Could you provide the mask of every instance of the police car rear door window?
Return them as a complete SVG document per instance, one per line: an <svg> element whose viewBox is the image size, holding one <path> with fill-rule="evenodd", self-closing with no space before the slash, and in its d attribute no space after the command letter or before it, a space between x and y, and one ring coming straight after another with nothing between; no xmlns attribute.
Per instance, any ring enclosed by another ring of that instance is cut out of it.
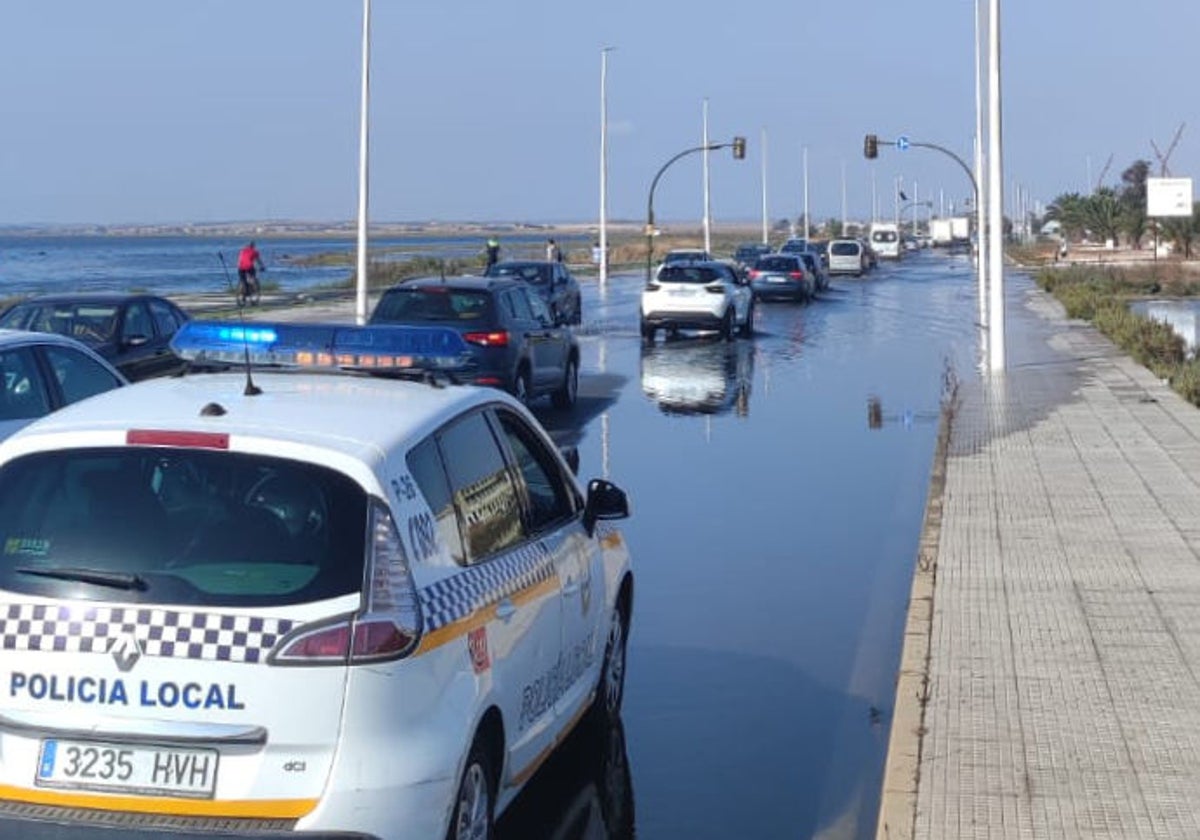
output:
<svg viewBox="0 0 1200 840"><path fill-rule="evenodd" d="M459 513L470 563L478 562L523 540L518 497L500 449L484 416L476 412L454 422L438 434L456 507Z"/></svg>
<svg viewBox="0 0 1200 840"><path fill-rule="evenodd" d="M466 561L462 539L454 506L453 497L435 438L430 437L421 442L407 454L406 463L432 514L442 542L446 545L453 560L460 565L465 565Z"/></svg>
<svg viewBox="0 0 1200 840"><path fill-rule="evenodd" d="M127 447L104 449L45 451L15 459L0 471L0 588L11 592L92 600L117 599L145 603L213 606L288 605L326 599L359 591L362 583L367 495L355 482L334 470L304 463L224 451ZM127 591L116 592L103 576L136 576L138 582ZM86 582L90 572L97 583Z"/></svg>

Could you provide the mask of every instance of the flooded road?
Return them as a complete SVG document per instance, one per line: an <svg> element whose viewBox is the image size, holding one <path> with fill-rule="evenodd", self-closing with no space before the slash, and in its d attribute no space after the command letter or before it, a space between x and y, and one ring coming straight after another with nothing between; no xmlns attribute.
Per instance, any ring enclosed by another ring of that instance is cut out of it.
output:
<svg viewBox="0 0 1200 840"><path fill-rule="evenodd" d="M932 460L945 372L974 377L976 290L966 258L923 252L860 279L840 279L812 305L759 304L755 337L726 344L713 337L692 337L643 346L637 331L640 275L614 277L602 299L594 283L585 284L584 362L579 404L570 415L539 407L538 414L559 441L579 446L581 478L607 475L629 492L634 515L621 525L635 560L636 585L623 731L577 733L501 820L501 837L620 837L671 838L785 837L862 838L873 836L906 605Z"/></svg>

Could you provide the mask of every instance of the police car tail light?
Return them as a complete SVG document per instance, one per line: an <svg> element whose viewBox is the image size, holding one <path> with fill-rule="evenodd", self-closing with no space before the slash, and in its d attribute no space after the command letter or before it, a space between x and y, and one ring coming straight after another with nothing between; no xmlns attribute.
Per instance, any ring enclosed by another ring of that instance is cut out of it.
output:
<svg viewBox="0 0 1200 840"><path fill-rule="evenodd" d="M367 568L367 588L364 610L354 619L351 643L351 662L366 662L400 657L411 651L420 637L421 619L420 605L403 546L389 510L383 503L376 500L371 504Z"/></svg>
<svg viewBox="0 0 1200 840"><path fill-rule="evenodd" d="M390 512L383 503L376 500L370 506L365 582L364 607L355 615L341 618L299 631L283 642L270 661L277 665L339 665L375 662L399 658L411 652L419 641L422 618L416 588L410 573L405 552Z"/></svg>

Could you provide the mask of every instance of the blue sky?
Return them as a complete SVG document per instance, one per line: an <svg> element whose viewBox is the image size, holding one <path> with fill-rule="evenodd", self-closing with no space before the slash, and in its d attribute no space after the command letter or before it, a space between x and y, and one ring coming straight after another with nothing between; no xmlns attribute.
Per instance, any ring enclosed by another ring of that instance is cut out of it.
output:
<svg viewBox="0 0 1200 840"><path fill-rule="evenodd" d="M761 210L761 131L768 132L768 194L771 219L797 215L802 205L802 147L809 149L810 204L815 218L841 215L841 162L845 160L850 215L870 213L871 170L860 154L865 131L936 141L970 158L974 119L972 0L861 0L857 3L784 0L609 0L603 3L527 0L372 0L371 218L376 221L439 220L587 221L597 217L600 48L609 44L610 212L613 218L644 219L647 189L656 169L674 153L700 141L702 99L709 98L711 138L748 137L749 157L738 163L723 152L712 156L712 209L717 220L758 220ZM0 222L177 222L259 218L350 219L356 214L361 2L352 0L6 0L0 17ZM1200 154L1200 100L1192 94L1190 55L1200 26L1200 4L1192 0L1144 0L1133 7L1108 0L1002 1L1006 174L1043 200L1086 186L1089 157L1094 180L1113 154L1110 182L1137 156L1155 161L1151 139L1164 149L1181 122L1189 124L1170 162L1173 175L1195 175ZM931 152L885 150L874 169L885 212L895 177L918 183L921 199L961 201L970 190L956 165ZM699 157L675 164L656 190L656 215L665 221L698 218L702 207Z"/></svg>

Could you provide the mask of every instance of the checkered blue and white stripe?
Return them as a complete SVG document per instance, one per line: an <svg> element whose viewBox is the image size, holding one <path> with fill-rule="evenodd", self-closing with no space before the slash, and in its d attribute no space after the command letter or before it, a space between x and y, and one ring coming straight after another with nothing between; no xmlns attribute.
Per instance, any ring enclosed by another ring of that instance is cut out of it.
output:
<svg viewBox="0 0 1200 840"><path fill-rule="evenodd" d="M420 590L421 603L425 624L425 632L432 631L466 617L485 606L550 578L554 573L552 553L541 540L525 545L505 555L466 569Z"/></svg>
<svg viewBox="0 0 1200 840"><path fill-rule="evenodd" d="M242 615L132 607L9 603L0 605L0 649L8 651L107 653L116 638L131 633L138 641L144 656L254 663L263 661L280 639L300 623L291 620Z"/></svg>

